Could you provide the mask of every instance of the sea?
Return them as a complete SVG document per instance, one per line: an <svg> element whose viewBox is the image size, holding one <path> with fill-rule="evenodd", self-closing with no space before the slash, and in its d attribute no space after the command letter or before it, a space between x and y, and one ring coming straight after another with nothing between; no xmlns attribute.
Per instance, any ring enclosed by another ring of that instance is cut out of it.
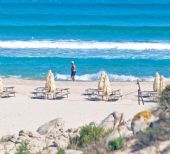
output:
<svg viewBox="0 0 170 154"><path fill-rule="evenodd" d="M0 77L18 78L42 80L46 78L48 70L51 69L55 75L56 80L70 80L70 62L74 61L77 67L76 80L85 81L97 81L101 71L105 71L108 73L111 81L135 81L138 79L145 81L152 81L156 72L158 72L166 78L170 80L170 0L0 0Z"/></svg>

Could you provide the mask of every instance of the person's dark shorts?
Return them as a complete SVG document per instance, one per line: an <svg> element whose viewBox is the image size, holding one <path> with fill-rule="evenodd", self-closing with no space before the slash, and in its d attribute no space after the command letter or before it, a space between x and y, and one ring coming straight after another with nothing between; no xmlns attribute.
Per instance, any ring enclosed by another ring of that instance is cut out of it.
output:
<svg viewBox="0 0 170 154"><path fill-rule="evenodd" d="M72 71L71 73L71 77L74 77L76 74L76 72Z"/></svg>

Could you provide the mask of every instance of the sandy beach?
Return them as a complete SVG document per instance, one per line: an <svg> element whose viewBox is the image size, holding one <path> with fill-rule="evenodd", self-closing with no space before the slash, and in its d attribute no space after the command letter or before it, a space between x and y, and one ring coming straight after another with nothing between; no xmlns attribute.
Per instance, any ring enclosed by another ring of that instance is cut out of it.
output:
<svg viewBox="0 0 170 154"><path fill-rule="evenodd" d="M103 119L109 114L114 111L123 112L125 115L126 120L131 118L138 112L147 109L153 109L156 105L156 103L147 103L144 105L138 105L137 96L137 91L138 85L134 82L112 82L112 88L116 89L120 89L123 96L120 100L115 102L97 101L91 101L87 100L83 94L87 88L97 88L97 82L81 82L61 81L57 81L56 84L58 88L70 88L70 93L69 98L65 98L61 100L53 100L31 99L31 93L35 88L40 86L44 86L45 81L30 80L16 79L3 79L5 86L14 86L16 91L16 97L6 98L0 98L0 136L8 134L16 134L19 130L24 129L32 131L36 131L37 128L44 123L56 118L63 118L65 122L65 128L75 128L89 123L90 122L94 121L98 123ZM142 82L141 85L142 90L152 90L152 82Z"/></svg>

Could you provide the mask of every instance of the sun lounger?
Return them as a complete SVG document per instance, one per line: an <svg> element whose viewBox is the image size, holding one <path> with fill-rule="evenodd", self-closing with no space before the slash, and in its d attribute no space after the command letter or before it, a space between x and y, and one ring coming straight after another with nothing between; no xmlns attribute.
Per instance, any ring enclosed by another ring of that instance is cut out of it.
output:
<svg viewBox="0 0 170 154"><path fill-rule="evenodd" d="M62 98L67 97L68 99L68 95L70 94L69 88L62 88L64 89L60 88L62 89L57 88L55 93L54 94L54 99Z"/></svg>
<svg viewBox="0 0 170 154"><path fill-rule="evenodd" d="M57 87L56 92L52 93L53 92L47 92L47 89L44 87L37 87L33 93L32 91L33 97L33 98L42 99L55 99L67 97L68 98L69 93L70 95L69 88L58 88Z"/></svg>
<svg viewBox="0 0 170 154"><path fill-rule="evenodd" d="M36 92L32 92L33 96L33 98L41 99L45 99L46 97L46 92L40 91L34 91Z"/></svg>
<svg viewBox="0 0 170 154"><path fill-rule="evenodd" d="M95 93L98 89L89 88L85 90L85 95L91 95Z"/></svg>
<svg viewBox="0 0 170 154"><path fill-rule="evenodd" d="M121 98L122 98L121 92L120 89L113 89L112 92L108 97L108 101L116 101L120 99Z"/></svg>
<svg viewBox="0 0 170 154"><path fill-rule="evenodd" d="M85 92L86 96L87 95L89 100L104 100L104 97L107 97L102 90L94 89L88 88L90 89L86 89ZM120 89L113 89L111 93L107 99L109 101L113 101L114 100L115 101L122 97L120 91Z"/></svg>
<svg viewBox="0 0 170 154"><path fill-rule="evenodd" d="M8 97L15 97L16 92L14 91L14 87L5 87L3 88L3 92L1 92L0 96L1 98Z"/></svg>
<svg viewBox="0 0 170 154"><path fill-rule="evenodd" d="M48 90L44 87L38 87L34 89L36 90L34 91L39 92L46 92Z"/></svg>
<svg viewBox="0 0 170 154"><path fill-rule="evenodd" d="M158 102L158 101L160 97L159 93L154 91L141 91L141 95L143 98L144 102Z"/></svg>

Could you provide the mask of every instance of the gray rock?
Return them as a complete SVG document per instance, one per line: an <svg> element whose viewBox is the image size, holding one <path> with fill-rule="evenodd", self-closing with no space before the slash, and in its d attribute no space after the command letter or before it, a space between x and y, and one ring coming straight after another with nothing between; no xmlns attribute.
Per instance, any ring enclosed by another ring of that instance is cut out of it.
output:
<svg viewBox="0 0 170 154"><path fill-rule="evenodd" d="M150 146L148 147L147 147L143 149L139 150L133 153L136 154L160 154L160 152L158 148L154 146Z"/></svg>
<svg viewBox="0 0 170 154"><path fill-rule="evenodd" d="M50 130L56 127L61 128L61 131L64 127L64 122L61 118L57 118L55 119L50 121L44 124L37 129L37 132L42 135L43 135L47 134Z"/></svg>
<svg viewBox="0 0 170 154"><path fill-rule="evenodd" d="M167 110L161 113L160 114L159 116L160 120L170 120L170 109L168 110Z"/></svg>
<svg viewBox="0 0 170 154"><path fill-rule="evenodd" d="M121 126L116 129L112 131L113 132L108 135L107 134L107 138L106 136L104 143L105 141L106 148L108 146L108 142L115 139L119 137L128 138L133 136L133 132L131 130L130 131L126 125L122 125L124 126Z"/></svg>
<svg viewBox="0 0 170 154"><path fill-rule="evenodd" d="M109 115L103 120L102 121L99 125L99 127L106 129L104 130L108 130L111 129L109 130L117 128L118 126L124 123L124 114L122 113L114 112Z"/></svg>
<svg viewBox="0 0 170 154"><path fill-rule="evenodd" d="M83 154L83 152L81 151L69 149L67 149L66 151L65 149L65 154Z"/></svg>
<svg viewBox="0 0 170 154"><path fill-rule="evenodd" d="M141 131L143 131L148 127L158 120L159 118L154 116L151 112L147 111L144 111L140 112L133 117L131 124L131 128L133 132L133 134L135 134Z"/></svg>
<svg viewBox="0 0 170 154"><path fill-rule="evenodd" d="M7 136L2 136L1 141L2 142L11 142L15 143L16 141L16 136L14 135L5 135Z"/></svg>
<svg viewBox="0 0 170 154"><path fill-rule="evenodd" d="M48 143L51 147L52 146L65 149L65 147L66 149L69 143L69 134L64 128L64 123L62 119L56 119L54 120L53 120L43 125L37 130L39 133L44 135L45 133L45 139Z"/></svg>
<svg viewBox="0 0 170 154"><path fill-rule="evenodd" d="M56 147L50 147L47 149L43 150L43 154L57 154L58 151Z"/></svg>

